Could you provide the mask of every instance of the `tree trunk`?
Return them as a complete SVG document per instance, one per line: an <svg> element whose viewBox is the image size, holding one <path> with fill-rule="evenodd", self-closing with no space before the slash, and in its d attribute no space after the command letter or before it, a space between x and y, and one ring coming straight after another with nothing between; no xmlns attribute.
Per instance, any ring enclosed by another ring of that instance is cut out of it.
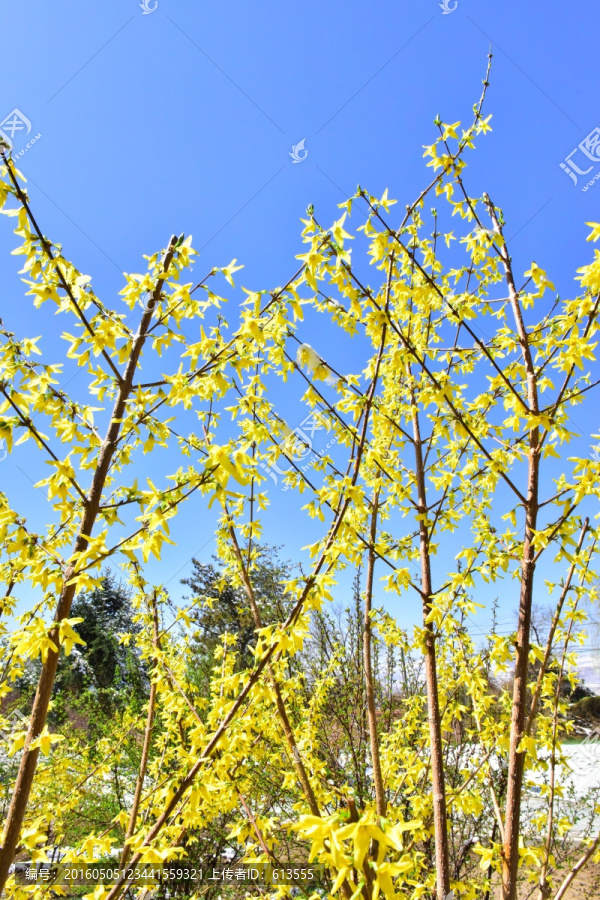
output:
<svg viewBox="0 0 600 900"><path fill-rule="evenodd" d="M431 608L432 586L428 529L425 520L427 511L423 453L417 409L413 399L413 432L416 466L416 477L418 501L421 571L421 588L423 604L423 618L426 635L425 660L428 713L430 738L431 760L437 889L437 900L445 900L450 891L449 850L447 826L447 815L439 692L437 676L435 637L433 623L427 621Z"/></svg>
<svg viewBox="0 0 600 900"><path fill-rule="evenodd" d="M372 604L372 598L375 558L375 546L377 527L378 495L374 494L371 524L370 542L368 556L366 593L365 594L364 623L363 641L364 645L364 663L370 748L376 799L376 804L378 815L384 817L386 813L386 800L380 760L374 685L372 666L372 625L370 615Z"/></svg>

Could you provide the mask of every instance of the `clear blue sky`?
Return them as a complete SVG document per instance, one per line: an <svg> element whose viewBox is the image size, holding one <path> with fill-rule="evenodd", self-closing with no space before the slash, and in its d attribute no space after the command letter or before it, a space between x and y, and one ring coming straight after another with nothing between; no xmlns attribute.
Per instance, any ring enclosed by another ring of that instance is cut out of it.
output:
<svg viewBox="0 0 600 900"><path fill-rule="evenodd" d="M447 122L470 120L472 106L479 96L490 42L495 55L487 108L494 129L470 158L470 193L485 191L504 209L517 269L526 269L532 259L548 271L561 294L575 293L574 271L592 256L584 222L600 218L600 181L583 193L559 165L600 122L597 69L598 4L459 0L453 12L444 14L438 0L304 3L162 0L146 15L135 0L0 1L2 32L2 120L16 107L31 123L31 133L14 137L17 150L38 133L42 135L17 163L30 181L30 195L44 232L64 245L65 254L94 279L94 288L108 304L122 286L122 271L141 271L142 255L163 247L172 232L192 233L200 255L198 274L235 257L246 266L237 279L252 289L281 285L294 271L296 253L301 252L299 219L311 202L324 223L339 215L337 206L359 183L378 196L385 188L404 205L414 199L427 178L422 145L433 141L435 114ZM56 350L63 323L46 310L33 314L17 279L10 220L3 219L0 240L1 313L8 327L20 334L44 334L45 347ZM153 577L169 580L175 597L191 556L209 557L212 523L198 507L183 514L174 532L179 542ZM30 483L40 476L31 448L24 447L0 464L1 487L20 497L27 513L44 508ZM284 543L291 558L307 536L287 513L268 520L267 541ZM289 152L303 139L308 156L294 165ZM589 414L579 424L584 435L600 430Z"/></svg>

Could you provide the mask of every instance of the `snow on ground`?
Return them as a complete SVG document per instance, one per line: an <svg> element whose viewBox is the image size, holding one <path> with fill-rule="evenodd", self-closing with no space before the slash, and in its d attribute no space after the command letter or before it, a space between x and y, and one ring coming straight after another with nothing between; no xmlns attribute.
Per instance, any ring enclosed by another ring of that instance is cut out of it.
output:
<svg viewBox="0 0 600 900"><path fill-rule="evenodd" d="M561 744L561 751L565 759L565 765L556 765L556 783L562 787L562 798L557 799L555 816L565 815L575 825L569 836L583 836L591 830L597 834L600 829L600 815L593 816L593 809L600 799L600 737L596 739L589 738L577 744ZM524 797L524 809L526 818L547 809L547 798L541 795L539 785L547 781L548 775L528 772L528 777L537 783L535 787L526 791Z"/></svg>

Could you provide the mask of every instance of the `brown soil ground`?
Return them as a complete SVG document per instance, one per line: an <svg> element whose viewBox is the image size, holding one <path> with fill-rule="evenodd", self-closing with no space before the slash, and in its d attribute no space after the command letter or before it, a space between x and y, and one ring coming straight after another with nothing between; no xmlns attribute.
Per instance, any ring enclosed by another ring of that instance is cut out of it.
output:
<svg viewBox="0 0 600 900"><path fill-rule="evenodd" d="M564 896L564 900L600 900L600 864L591 865L578 877ZM531 888L525 888L519 895L519 900L537 900L537 891L532 892ZM501 895L499 889L495 896L495 900L501 900ZM550 900L554 895L550 894Z"/></svg>

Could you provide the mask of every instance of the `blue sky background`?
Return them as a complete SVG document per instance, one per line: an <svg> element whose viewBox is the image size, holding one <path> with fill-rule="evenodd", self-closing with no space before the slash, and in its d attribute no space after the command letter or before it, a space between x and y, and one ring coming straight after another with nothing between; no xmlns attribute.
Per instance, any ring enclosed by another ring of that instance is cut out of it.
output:
<svg viewBox="0 0 600 900"><path fill-rule="evenodd" d="M437 0L303 3L160 0L154 11L145 15L136 1L29 0L19 5L0 0L3 45L0 121L16 107L32 122L31 135L14 137L17 152L36 134L42 135L17 162L29 181L30 197L44 233L63 243L65 255L93 279L94 290L109 304L123 286L122 271L142 271L142 254L161 249L173 232L193 233L198 275L235 257L246 266L235 282L253 289L279 286L292 275L301 246L299 220L310 202L323 224L339 216L337 205L360 184L377 196L387 187L401 208L415 198L429 178L421 148L435 139L434 119L469 121L480 92L490 42L495 56L486 108L494 129L469 157L469 193L487 192L504 210L516 270L525 271L533 259L547 271L562 295L576 294L575 270L592 258L585 222L600 219L600 182L583 192L559 165L600 122L596 53L600 8L591 0L561 6L538 2L458 0L453 12L444 14ZM48 356L59 359L59 336L66 323L46 308L34 313L18 279L11 219L2 219L0 237L1 314L8 328L22 335L41 335ZM213 521L197 503L181 514L172 533L179 543L150 574L179 596L179 579L190 573L190 557L210 558ZM0 485L28 515L43 515L43 495L31 486L42 474L32 448L24 445L0 464ZM311 533L303 517L283 498L281 507L266 516L266 540L285 544L284 555L295 559ZM592 397L576 422L587 446L600 428ZM392 609L404 625L419 616L417 601L413 608ZM303 138L308 156L294 165L289 152ZM510 624L515 591L513 585L501 619ZM316 337L306 329L301 338L319 346Z"/></svg>

